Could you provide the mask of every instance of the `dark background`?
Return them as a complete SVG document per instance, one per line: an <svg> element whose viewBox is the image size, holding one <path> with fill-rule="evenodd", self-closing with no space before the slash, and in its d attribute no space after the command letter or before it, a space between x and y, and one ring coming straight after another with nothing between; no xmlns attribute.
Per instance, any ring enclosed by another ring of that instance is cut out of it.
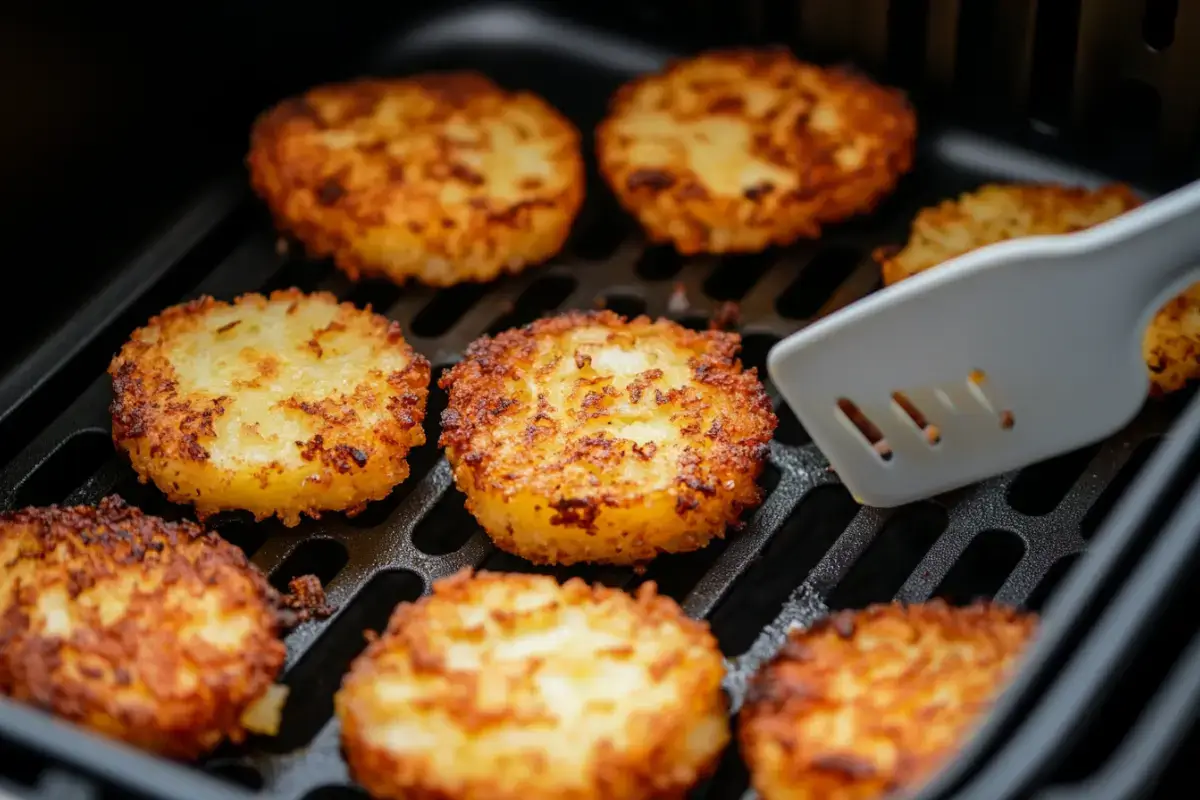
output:
<svg viewBox="0 0 1200 800"><path fill-rule="evenodd" d="M162 4L152 11L129 7L52 3L0 11L0 239L4 244L4 286L9 313L0 314L0 370L17 361L183 210L206 183L239 168L246 148L248 128L257 112L282 97L318 82L354 77L372 50L431 10L466 4L456 1L379 3L345 0L336 4L306 0L213 1L201 4ZM633 1L570 2L572 13L642 26L650 33L686 36L693 14L672 12L685 2L658 3L652 11Z"/></svg>
<svg viewBox="0 0 1200 800"><path fill-rule="evenodd" d="M248 125L264 104L345 62L380 29L379 10L366 3L340 2L333 16L330 3L273 1L250 3L163 4L156 13L43 4L37 11L0 12L0 93L0 228L7 256L4 271L9 313L0 316L6 361L28 346L104 282L106 275L184 208L204 182L237 167L245 149Z"/></svg>

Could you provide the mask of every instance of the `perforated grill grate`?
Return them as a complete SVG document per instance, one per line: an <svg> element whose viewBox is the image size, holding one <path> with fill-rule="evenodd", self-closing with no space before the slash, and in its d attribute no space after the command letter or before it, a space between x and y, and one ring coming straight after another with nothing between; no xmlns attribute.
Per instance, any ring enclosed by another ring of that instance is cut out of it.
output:
<svg viewBox="0 0 1200 800"><path fill-rule="evenodd" d="M937 594L959 603L981 595L1040 608L1172 419L1178 403L1154 403L1127 429L1101 445L930 502L889 511L858 507L770 386L781 421L762 482L769 494L742 529L696 553L662 557L641 576L628 569L589 567L552 570L626 588L653 579L694 617L709 619L728 660L727 690L736 711L748 677L776 649L788 626L829 612L897 598L915 602ZM606 306L624 314L667 315L696 328L736 307L745 364L762 369L770 347L780 338L878 288L880 274L868 255L875 246L902 241L917 209L989 181L1014 179L1094 184L1100 177L993 139L937 125L922 114L922 137L914 171L873 215L828 231L822 240L758 256L683 259L663 247L646 247L592 175L588 202L566 253L550 265L494 284L433 290L374 283L352 284L326 264L281 254L265 217L248 201L193 257L212 260L211 270L191 293L227 298L246 291L285 288L324 289L399 321L409 341L440 370L453 363L476 336L525 323L557 309ZM294 689L280 736L218 753L200 768L226 781L275 796L310 800L354 797L339 750L331 699L349 662L363 646L362 630L382 627L395 603L418 597L434 581L467 566L530 572L534 566L495 550L465 510L435 443L445 394L433 387L426 427L428 443L411 454L412 478L353 520L335 514L292 530L227 514L212 521L219 533L245 549L278 587L300 573L317 573L339 611L332 619L304 624L289 635L286 681ZM540 91L588 131L617 83L660 62L664 52L631 42L532 25L528 50L509 42L494 49L403 40L395 51L414 50L380 72L406 72L434 65L476 66L504 82ZM149 513L177 519L190 513L137 481L109 442L109 380L101 374L0 473L0 506L92 502L114 491ZM714 781L697 794L713 798L739 797L746 784L732 755ZM538 46L547 32L594 48L591 60ZM245 200L242 175L219 191ZM16 775L33 786L37 775Z"/></svg>
<svg viewBox="0 0 1200 800"><path fill-rule="evenodd" d="M960 603L985 595L1012 603L1040 604L1113 498L1104 494L1127 462L1138 466L1147 450L1134 451L1166 428L1170 409L1155 405L1120 435L1094 449L926 503L888 512L855 506L787 410L763 480L770 494L743 529L699 553L663 557L641 577L629 569L592 567L553 570L621 587L655 579L695 617L708 617L730 661L727 688L736 710L749 675L777 647L788 626L843 608L892 599L919 601L936 594ZM780 337L876 288L877 272L866 253L887 236L887 226L862 226L835 234L832 241L750 259L679 259L627 237L600 260L570 254L552 265L487 287L402 291L379 284L353 285L323 266L278 255L273 235L265 228L253 232L222 261L197 291L224 294L281 284L324 289L360 303L371 302L402 325L409 340L439 368L452 363L477 335L528 322L557 308L610 306L623 312L667 315L700 326L726 302L737 301L748 363L761 368L768 348ZM296 575L314 572L326 582L329 599L342 610L330 620L305 624L288 636L288 682L302 702L288 712L282 737L220 754L206 766L213 775L288 797L347 782L330 701L349 659L363 646L361 630L380 627L396 602L414 599L434 581L467 566L514 570L536 569L520 559L495 551L470 517L435 446L444 393L433 391L428 426L429 443L413 455L413 478L355 520L336 515L290 530L226 515L213 523L222 534L246 549L279 587ZM137 481L107 443L109 382L101 377L9 466L0 483L7 505L92 502L113 491L152 513L175 518L188 514ZM585 254L597 252L586 227L576 241Z"/></svg>

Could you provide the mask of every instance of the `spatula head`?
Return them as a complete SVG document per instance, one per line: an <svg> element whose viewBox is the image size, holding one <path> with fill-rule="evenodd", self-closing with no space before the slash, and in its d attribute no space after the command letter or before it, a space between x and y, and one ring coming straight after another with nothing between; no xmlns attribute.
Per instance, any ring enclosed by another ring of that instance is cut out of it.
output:
<svg viewBox="0 0 1200 800"><path fill-rule="evenodd" d="M984 248L873 295L807 327L776 345L768 355L768 372L796 416L859 502L886 508L929 497L1089 444L1118 430L1135 415L1146 397L1148 380L1137 337L1140 309L1130 310L1130 298L1080 280L1080 260L1088 257L1068 244L1070 237L1037 237Z"/></svg>

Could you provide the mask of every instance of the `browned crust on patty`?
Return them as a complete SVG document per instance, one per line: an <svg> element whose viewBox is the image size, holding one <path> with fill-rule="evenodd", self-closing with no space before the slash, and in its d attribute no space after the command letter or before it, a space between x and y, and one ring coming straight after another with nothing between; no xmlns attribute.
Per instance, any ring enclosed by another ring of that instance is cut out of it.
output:
<svg viewBox="0 0 1200 800"><path fill-rule="evenodd" d="M248 159L251 184L270 209L280 229L294 235L314 257L332 256L335 265L352 277L380 275L402 284L411 279L442 287L464 281L484 281L547 259L561 249L584 197L584 174L577 129L542 99L527 92L508 92L478 73L454 72L401 78L367 79L316 87L261 114L253 128Z"/></svg>
<svg viewBox="0 0 1200 800"><path fill-rule="evenodd" d="M681 253L750 252L819 236L822 226L871 210L911 167L916 131L915 115L902 94L849 71L803 63L782 50L719 50L671 63L663 72L639 78L622 87L612 100L609 114L596 131L600 170L625 208L640 220L652 242L671 242Z"/></svg>
<svg viewBox="0 0 1200 800"><path fill-rule="evenodd" d="M721 655L706 624L688 619L673 600L657 594L653 582L640 586L636 596L572 578L560 587L551 576L464 571L434 584L432 595L397 607L386 630L353 664L336 699L344 749L353 777L376 797L472 800L638 800L682 798L693 785L711 772L728 738ZM556 695L568 687L581 706L577 714L564 707ZM396 723L415 726L418 736L396 735L388 727ZM613 689L612 678L637 682L627 695Z"/></svg>
<svg viewBox="0 0 1200 800"><path fill-rule="evenodd" d="M228 303L207 297L169 308L138 329L109 366L114 396L111 407L114 445L127 452L142 481L150 480L174 502L193 504L201 517L224 510L246 509L260 518L277 514L287 525L297 524L302 514L314 517L328 510L358 511L369 500L381 499L408 476L407 452L424 442L423 421L430 374L430 364L404 341L398 324L325 293L306 294L292 288L265 296L248 293Z"/></svg>
<svg viewBox="0 0 1200 800"><path fill-rule="evenodd" d="M875 605L861 611L839 612L805 630L793 630L780 654L755 676L740 716L739 742L762 800L788 800L819 797L840 800L863 800L917 787L956 752L1016 669L1037 625L1037 616L990 603L954 608L937 599L921 605Z"/></svg>
<svg viewBox="0 0 1200 800"><path fill-rule="evenodd" d="M1046 184L989 184L920 211L913 221L909 240L903 248L881 247L873 254L881 266L885 284L889 285L982 246L1023 236L1064 234L1084 229L1108 220L1139 205L1141 201L1128 185L1113 184L1094 189Z"/></svg>
<svg viewBox="0 0 1200 800"><path fill-rule="evenodd" d="M34 508L0 514L0 692L107 735L168 757L196 759L226 738L239 742L246 735L240 720L243 711L269 688L284 663L285 648L278 638L277 595L239 549L189 522L167 523L109 497L96 507Z"/></svg>
<svg viewBox="0 0 1200 800"><path fill-rule="evenodd" d="M762 469L777 420L755 370L744 370L737 358L741 338L735 333L690 330L668 320L640 317L628 321L610 311L570 312L472 343L464 360L443 375L439 383L450 395L443 417L441 441L468 506L499 546L538 563L571 563L585 559L633 564L662 552L697 549L738 521L741 512L762 500L755 481ZM636 356L652 352L657 366L624 374L607 365L604 352L617 348ZM655 425L653 435L628 433L641 425Z"/></svg>

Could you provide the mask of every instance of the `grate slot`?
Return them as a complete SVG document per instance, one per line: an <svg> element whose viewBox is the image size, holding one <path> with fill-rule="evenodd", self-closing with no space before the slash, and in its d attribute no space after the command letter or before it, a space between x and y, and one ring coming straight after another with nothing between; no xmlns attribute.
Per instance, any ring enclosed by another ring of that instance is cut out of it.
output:
<svg viewBox="0 0 1200 800"><path fill-rule="evenodd" d="M863 258L860 250L846 246L829 245L819 250L803 268L799 276L777 299L777 309L782 316L796 320L805 320L813 318L840 285L849 277Z"/></svg>
<svg viewBox="0 0 1200 800"><path fill-rule="evenodd" d="M377 279L363 279L348 292L344 299L360 308L369 308L377 313L386 315L389 311L401 297L402 290L394 284Z"/></svg>
<svg viewBox="0 0 1200 800"><path fill-rule="evenodd" d="M760 378L764 383L769 380L766 368L767 356L771 348L780 341L779 337L769 333L761 333L754 332L742 334L742 342L741 360L745 368L755 368Z"/></svg>
<svg viewBox="0 0 1200 800"><path fill-rule="evenodd" d="M396 604L414 600L421 595L425 584L418 575L408 570L389 570L378 574L368 582L330 623L324 632L285 677L284 682L289 688L289 700L284 707L279 736L260 738L255 748L274 753L289 752L308 744L333 715L333 697L350 663L366 647L365 630L383 631Z"/></svg>
<svg viewBox="0 0 1200 800"><path fill-rule="evenodd" d="M632 319L646 313L646 302L640 297L630 294L614 293L600 298L599 305L616 313L628 319Z"/></svg>
<svg viewBox="0 0 1200 800"><path fill-rule="evenodd" d="M1159 52L1168 49L1175 40L1175 27L1180 4L1179 0L1146 0L1142 24L1142 37L1147 47L1154 51Z"/></svg>
<svg viewBox="0 0 1200 800"><path fill-rule="evenodd" d="M1032 516L1046 515L1054 510L1080 478L1101 446L1095 445L1057 456L1021 470L1010 486L1007 498L1009 504L1022 513Z"/></svg>
<svg viewBox="0 0 1200 800"><path fill-rule="evenodd" d="M497 549L492 551L486 558L481 566L483 570L502 572L510 572L530 574L546 574L550 571L512 554Z"/></svg>
<svg viewBox="0 0 1200 800"><path fill-rule="evenodd" d="M663 281L674 277L682 270L683 260L671 247L658 245L647 247L643 250L635 265L636 274L641 278L648 281Z"/></svg>
<svg viewBox="0 0 1200 800"><path fill-rule="evenodd" d="M412 322L411 331L415 336L428 339L433 339L447 332L477 303L484 297L489 289L483 284L466 283L438 291L426 306L417 313Z"/></svg>
<svg viewBox="0 0 1200 800"><path fill-rule="evenodd" d="M775 408L778 419L778 424L775 434L775 439L783 444L796 447L804 445L812 441L791 408L779 402Z"/></svg>
<svg viewBox="0 0 1200 800"><path fill-rule="evenodd" d="M1112 481L1107 485L1091 508L1087 511L1080 523L1080 533L1086 539L1090 539L1096 532L1160 444L1163 438L1159 436L1152 436L1138 445Z"/></svg>
<svg viewBox="0 0 1200 800"><path fill-rule="evenodd" d="M518 297L513 306L512 310L498 317L487 329L487 335L493 336L506 330L523 326L552 311L570 296L577 286L576 280L572 276L559 274L542 276L529 285Z"/></svg>
<svg viewBox="0 0 1200 800"><path fill-rule="evenodd" d="M705 316L694 314L679 317L676 321L684 327L697 331L705 331L709 329L710 319Z"/></svg>
<svg viewBox="0 0 1200 800"><path fill-rule="evenodd" d="M755 640L762 629L778 616L786 600L852 521L859 508L845 489L839 486L822 486L808 493L765 548L761 557L754 562L710 617L710 622L723 652L730 657L742 655Z"/></svg>
<svg viewBox="0 0 1200 800"><path fill-rule="evenodd" d="M191 507L171 503L153 484L140 482L130 469L123 480L112 490L127 502L149 514L173 521L190 518L195 519Z"/></svg>
<svg viewBox="0 0 1200 800"><path fill-rule="evenodd" d="M1041 612L1045 607L1067 575L1079 560L1081 554L1070 554L1056 561L1046 573L1026 602L1026 607L1034 611Z"/></svg>
<svg viewBox="0 0 1200 800"><path fill-rule="evenodd" d="M1070 112L1075 55L1079 33L1080 0L1067 2L1037 3L1031 74L1037 77L1029 84L1029 111L1032 118L1044 124L1057 127L1065 123Z"/></svg>
<svg viewBox="0 0 1200 800"><path fill-rule="evenodd" d="M299 257L287 260L275 274L263 284L260 291L265 294L294 287L306 292L314 291L329 277L330 267L327 262Z"/></svg>
<svg viewBox="0 0 1200 800"><path fill-rule="evenodd" d="M728 256L722 259L718 266L704 282L703 291L714 300L723 301L740 300L770 269L779 255L774 251L766 251L763 253L750 255Z"/></svg>
<svg viewBox="0 0 1200 800"><path fill-rule="evenodd" d="M456 491L450 491L445 493L429 514L423 517L414 530L413 541L418 550L429 555L441 556L452 553L462 548L474 534L483 532L473 517L465 508L463 495Z"/></svg>
<svg viewBox="0 0 1200 800"><path fill-rule="evenodd" d="M325 585L332 581L349 562L349 554L344 544L332 539L311 538L302 541L270 576L270 582L277 590L287 593L290 581L300 576L315 575Z"/></svg>
<svg viewBox="0 0 1200 800"><path fill-rule="evenodd" d="M1025 554L1025 542L1015 533L1001 529L988 529L977 534L958 558L939 584L934 594L953 604L966 605L978 599L993 599Z"/></svg>
<svg viewBox="0 0 1200 800"><path fill-rule="evenodd" d="M610 258L628 236L631 230L631 225L611 195L599 193L590 193L565 250L585 260L598 261ZM590 185L596 185L598 176L592 175L588 177Z"/></svg>
<svg viewBox="0 0 1200 800"><path fill-rule="evenodd" d="M893 514L829 595L827 601L830 608L835 610L861 608L871 604L891 601L939 538L948 525L947 511L941 506L928 501L901 508Z"/></svg>
<svg viewBox="0 0 1200 800"><path fill-rule="evenodd" d="M18 485L12 495L11 506L16 508L61 503L75 490L87 484L113 456L113 447L110 435L105 431L94 429L86 429L73 434L65 440Z"/></svg>
<svg viewBox="0 0 1200 800"><path fill-rule="evenodd" d="M207 773L253 792L261 791L265 784L263 776L259 769L253 765L237 759L217 759L206 764L204 769Z"/></svg>
<svg viewBox="0 0 1200 800"><path fill-rule="evenodd" d="M268 528L264 525L236 521L216 528L217 532L222 538L240 548L248 557L252 557L263 545L266 541Z"/></svg>

